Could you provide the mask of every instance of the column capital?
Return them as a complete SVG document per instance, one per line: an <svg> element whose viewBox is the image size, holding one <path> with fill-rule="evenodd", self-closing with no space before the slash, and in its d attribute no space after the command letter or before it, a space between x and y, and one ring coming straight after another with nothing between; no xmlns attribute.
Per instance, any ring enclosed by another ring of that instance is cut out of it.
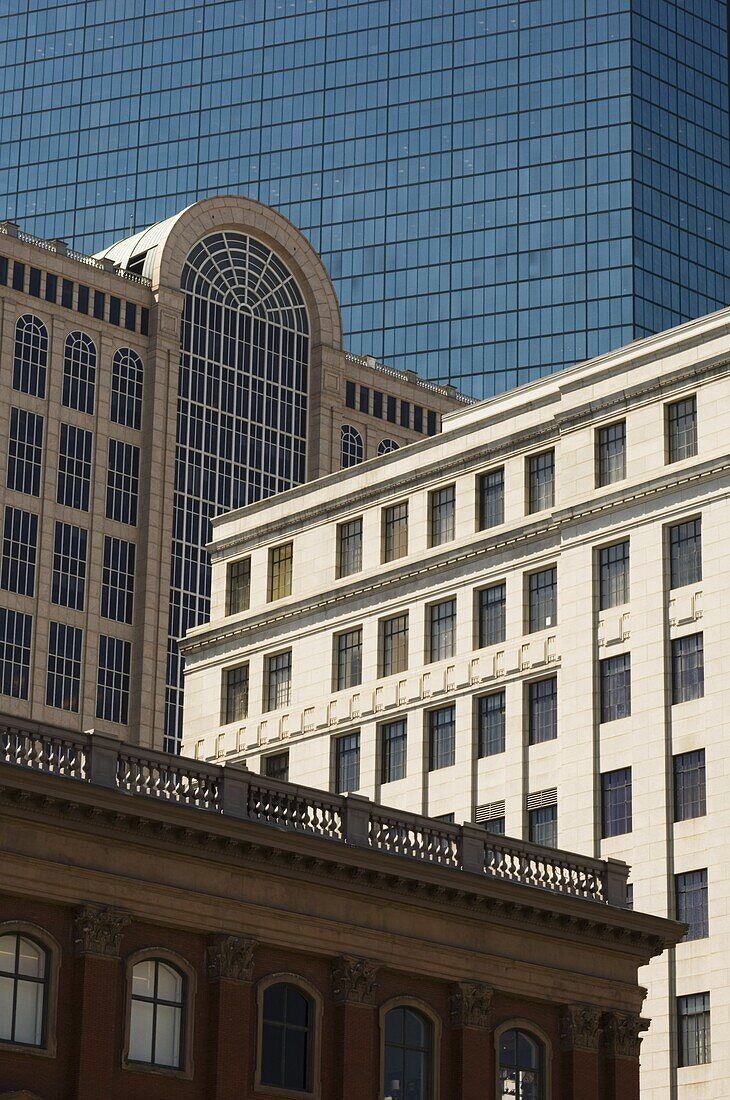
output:
<svg viewBox="0 0 730 1100"><path fill-rule="evenodd" d="M641 1032L648 1030L650 1021L642 1017L637 1013L621 1013L611 1012L605 1014L603 1018L603 1027L606 1044L609 1053L616 1057L638 1058L641 1044Z"/></svg>
<svg viewBox="0 0 730 1100"><path fill-rule="evenodd" d="M340 955L333 964L332 975L333 992L336 1003L356 1003L365 1004L372 1003L374 992L377 987L376 978L379 966L371 960L347 955Z"/></svg>
<svg viewBox="0 0 730 1100"><path fill-rule="evenodd" d="M85 906L78 910L75 917L75 944L78 953L82 955L94 955L118 958L123 930L132 920L128 914L108 907L100 908Z"/></svg>
<svg viewBox="0 0 730 1100"><path fill-rule="evenodd" d="M208 976L213 980L225 980L243 983L250 983L252 979L255 951L257 944L256 939L227 935L216 935L211 937L207 949L207 964Z"/></svg>
<svg viewBox="0 0 730 1100"><path fill-rule="evenodd" d="M561 1010L560 1032L562 1050L598 1051L601 1037L601 1009L587 1004L564 1005Z"/></svg>
<svg viewBox="0 0 730 1100"><path fill-rule="evenodd" d="M465 1027L484 1029L489 1027L494 989L482 983L460 982L453 985L450 999L451 1021L454 1028Z"/></svg>

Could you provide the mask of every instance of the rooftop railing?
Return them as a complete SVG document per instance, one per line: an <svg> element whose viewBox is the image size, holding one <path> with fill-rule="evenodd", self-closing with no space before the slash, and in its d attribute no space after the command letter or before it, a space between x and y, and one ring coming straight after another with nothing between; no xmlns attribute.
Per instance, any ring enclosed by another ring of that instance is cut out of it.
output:
<svg viewBox="0 0 730 1100"><path fill-rule="evenodd" d="M12 237L34 246L45 251L68 257L75 261L108 273L145 287L151 287L151 280L134 272L126 270L114 264L112 260L90 256L69 248L66 242L62 240L49 240L32 235L20 229L13 221L0 221L0 235Z"/></svg>
<svg viewBox="0 0 730 1100"><path fill-rule="evenodd" d="M468 824L459 826L377 804L357 794L338 795L260 776L236 764L216 765L125 744L108 735L92 732L77 735L43 728L2 725L0 729L0 762L188 808L385 853L395 858L420 862L625 908L628 865L616 860L603 861L487 832L483 826Z"/></svg>

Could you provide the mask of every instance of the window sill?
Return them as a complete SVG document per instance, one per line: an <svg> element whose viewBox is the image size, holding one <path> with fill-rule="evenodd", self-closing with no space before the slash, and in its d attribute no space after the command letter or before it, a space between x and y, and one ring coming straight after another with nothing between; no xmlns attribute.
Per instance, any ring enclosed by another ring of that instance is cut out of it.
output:
<svg viewBox="0 0 730 1100"><path fill-rule="evenodd" d="M194 1069L192 1064L181 1069L146 1063L133 1061L123 1058L121 1064L123 1069L135 1073L148 1075L148 1074L181 1080L192 1080L194 1075Z"/></svg>
<svg viewBox="0 0 730 1100"><path fill-rule="evenodd" d="M257 1080L254 1087L254 1093L280 1100L320 1100L320 1091L318 1086L311 1090L294 1090L261 1084Z"/></svg>
<svg viewBox="0 0 730 1100"><path fill-rule="evenodd" d="M0 1041L0 1052L5 1052L9 1054L32 1055L39 1057L50 1058L56 1058L56 1051L55 1036L45 1046L36 1046L29 1044L14 1043L7 1041Z"/></svg>

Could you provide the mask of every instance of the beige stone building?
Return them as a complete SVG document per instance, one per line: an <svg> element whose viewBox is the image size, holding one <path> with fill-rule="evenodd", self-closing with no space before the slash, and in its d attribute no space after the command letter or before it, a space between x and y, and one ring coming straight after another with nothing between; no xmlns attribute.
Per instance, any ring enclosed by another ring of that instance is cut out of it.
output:
<svg viewBox="0 0 730 1100"><path fill-rule="evenodd" d="M723 311L446 417L440 436L214 520L212 621L188 635L185 749L199 757L245 762L252 770L339 792L352 791L392 806L604 858L614 856L632 864L631 888L636 908L687 921L687 939L644 971L652 1028L642 1050L643 1095L647 1100L727 1098L730 1075L730 875L727 808L730 617L726 539L730 524L730 311ZM251 580L246 591L234 582L244 567Z"/></svg>
<svg viewBox="0 0 730 1100"><path fill-rule="evenodd" d="M0 484L2 488L0 563L0 707L7 715L81 730L94 727L150 745L177 747L182 719L182 668L176 638L209 615L209 566L205 550L211 516L440 430L440 415L461 403L455 392L344 354L338 303L323 265L306 240L281 216L250 199L209 198L92 258L70 252L63 242L35 240L10 223L0 224Z"/></svg>

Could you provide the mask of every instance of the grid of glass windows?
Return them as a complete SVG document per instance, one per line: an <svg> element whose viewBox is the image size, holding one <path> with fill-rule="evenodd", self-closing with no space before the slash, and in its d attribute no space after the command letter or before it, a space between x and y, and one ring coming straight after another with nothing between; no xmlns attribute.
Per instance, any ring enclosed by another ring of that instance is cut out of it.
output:
<svg viewBox="0 0 730 1100"><path fill-rule="evenodd" d="M8 449L8 458L6 482L8 488L39 497L40 492L43 458L43 442L44 424L43 417L22 409L11 407L10 414Z"/></svg>
<svg viewBox="0 0 730 1100"><path fill-rule="evenodd" d="M678 1041L679 1066L684 1067L706 1064L711 1061L711 1037L710 992L677 997Z"/></svg>
<svg viewBox="0 0 730 1100"><path fill-rule="evenodd" d="M137 520L139 485L140 447L110 438L108 445L107 483L106 498L106 517L135 527Z"/></svg>
<svg viewBox="0 0 730 1100"><path fill-rule="evenodd" d="M185 1002L185 979L179 971L163 960L146 958L134 965L132 973L130 1008L128 1057L129 1061L174 1068L181 1068L183 1053L183 1021Z"/></svg>
<svg viewBox="0 0 730 1100"><path fill-rule="evenodd" d="M28 698L33 623L31 616L17 611L0 607L0 694L25 700Z"/></svg>
<svg viewBox="0 0 730 1100"><path fill-rule="evenodd" d="M389 562L408 555L408 502L403 503L385 508L383 514L383 562Z"/></svg>
<svg viewBox="0 0 730 1100"><path fill-rule="evenodd" d="M455 535L455 518L456 488L453 484L434 491L429 494L429 542L431 546L437 546L452 540Z"/></svg>
<svg viewBox="0 0 730 1100"><path fill-rule="evenodd" d="M480 648L504 642L506 637L506 585L502 582L477 592L478 645Z"/></svg>
<svg viewBox="0 0 730 1100"><path fill-rule="evenodd" d="M688 929L682 941L688 941L707 937L709 932L707 868L675 875L675 904L676 919L687 924Z"/></svg>
<svg viewBox="0 0 730 1100"><path fill-rule="evenodd" d="M265 659L265 710L273 710L290 704L291 686L292 656L291 649L277 654L269 656Z"/></svg>
<svg viewBox="0 0 730 1100"><path fill-rule="evenodd" d="M691 752L675 755L673 759L674 785L674 821L682 821L706 815L706 790L705 749L699 749Z"/></svg>
<svg viewBox="0 0 730 1100"><path fill-rule="evenodd" d="M404 613L382 621L380 625L380 675L385 677L408 670L408 662L409 622L408 614Z"/></svg>
<svg viewBox="0 0 730 1100"><path fill-rule="evenodd" d="M92 470L93 437L91 432L75 426L60 424L56 499L58 503L86 511L89 510L90 491Z"/></svg>
<svg viewBox="0 0 730 1100"><path fill-rule="evenodd" d="M120 348L114 354L112 361L110 408L110 418L112 422L136 429L141 429L143 389L143 365L139 356L129 348Z"/></svg>
<svg viewBox="0 0 730 1100"><path fill-rule="evenodd" d="M54 544L51 597L52 603L78 610L84 610L87 558L88 532L83 528L57 521L54 530Z"/></svg>
<svg viewBox="0 0 730 1100"><path fill-rule="evenodd" d="M441 768L450 766L455 763L455 744L456 738L455 707L451 705L428 712L429 764L429 771L437 770Z"/></svg>
<svg viewBox="0 0 730 1100"><path fill-rule="evenodd" d="M6 505L4 512L2 555L0 566L0 587L5 590L32 597L35 592L35 583L38 535L38 515Z"/></svg>
<svg viewBox="0 0 730 1100"><path fill-rule="evenodd" d="M503 690L479 697L476 701L477 717L477 743L478 757L481 758L505 752L506 715L505 706L505 694Z"/></svg>
<svg viewBox="0 0 730 1100"><path fill-rule="evenodd" d="M266 777L286 782L289 778L289 751L268 754L262 758L263 773Z"/></svg>
<svg viewBox="0 0 730 1100"><path fill-rule="evenodd" d="M335 672L333 690L342 690L360 684L362 679L362 628L358 628L336 636L334 641L335 655Z"/></svg>
<svg viewBox="0 0 730 1100"><path fill-rule="evenodd" d="M629 539L611 546L600 548L599 555L600 610L604 610L627 603L630 596Z"/></svg>
<svg viewBox="0 0 730 1100"><path fill-rule="evenodd" d="M96 718L127 725L129 718L130 677L131 663L131 643L125 640L100 634L99 644L97 679Z"/></svg>
<svg viewBox="0 0 730 1100"><path fill-rule="evenodd" d="M94 413L97 359L97 354L94 342L84 332L74 331L67 336L64 344L62 404L66 407L90 414Z"/></svg>
<svg viewBox="0 0 730 1100"><path fill-rule="evenodd" d="M669 527L670 577L670 588L675 589L686 585L699 583L702 579L701 517L700 517Z"/></svg>
<svg viewBox="0 0 730 1100"><path fill-rule="evenodd" d="M243 558L229 564L226 571L226 614L231 615L240 613L248 609L250 604L251 558Z"/></svg>
<svg viewBox="0 0 730 1100"><path fill-rule="evenodd" d="M381 772L381 783L386 784L406 777L407 747L407 719L398 719L398 720L382 724L380 728Z"/></svg>
<svg viewBox="0 0 730 1100"><path fill-rule="evenodd" d="M479 521L479 528L483 530L502 524L504 520L504 469L500 468L481 475L478 480Z"/></svg>
<svg viewBox="0 0 730 1100"><path fill-rule="evenodd" d="M596 444L597 452L597 483L600 488L625 479L626 473L626 421L621 421L601 428L597 432Z"/></svg>
<svg viewBox="0 0 730 1100"><path fill-rule="evenodd" d="M249 667L247 663L233 668L223 670L223 696L222 719L224 723L236 722L246 718L248 714L249 690Z"/></svg>
<svg viewBox="0 0 730 1100"><path fill-rule="evenodd" d="M528 492L528 512L532 514L554 506L555 472L555 457L553 449L531 456L527 460Z"/></svg>
<svg viewBox="0 0 730 1100"><path fill-rule="evenodd" d="M51 621L49 625L49 635L46 684L46 705L75 713L79 712L79 700L81 684L83 635L81 629L72 626Z"/></svg>
<svg viewBox="0 0 730 1100"><path fill-rule="evenodd" d="M676 704L704 697L704 661L703 634L699 633L672 640L671 646L672 668L672 703Z"/></svg>
<svg viewBox="0 0 730 1100"><path fill-rule="evenodd" d="M345 793L358 790L360 783L360 731L356 731L334 739L335 793Z"/></svg>
<svg viewBox="0 0 730 1100"><path fill-rule="evenodd" d="M17 391L45 399L48 358L48 333L46 327L40 319L30 314L26 314L19 317L16 323L15 333L12 387Z"/></svg>
<svg viewBox="0 0 730 1100"><path fill-rule="evenodd" d="M343 470L361 463L364 457L364 446L362 436L356 428L350 425L342 425L340 429L340 465Z"/></svg>
<svg viewBox="0 0 730 1100"><path fill-rule="evenodd" d="M136 550L135 544L110 536L105 536L104 540L100 612L102 617L117 621L131 624L133 620L134 587Z"/></svg>
<svg viewBox="0 0 730 1100"><path fill-rule="evenodd" d="M0 1003L0 1042L42 1047L46 1023L47 973L47 954L35 941L19 934L7 932L0 936L0 988L2 992Z"/></svg>
<svg viewBox="0 0 730 1100"><path fill-rule="evenodd" d="M383 1087L379 1095L395 1100L410 1098L414 1100L432 1100L433 1060L432 1052L433 1042L433 1026L428 1018L411 1006L401 1005L390 1009L385 1015L383 1042Z"/></svg>
<svg viewBox="0 0 730 1100"><path fill-rule="evenodd" d="M269 579L268 600L272 601L284 598L291 595L292 591L293 561L293 543L289 542L280 546L271 548L269 552Z"/></svg>
<svg viewBox="0 0 730 1100"><path fill-rule="evenodd" d="M601 775L602 823L602 838L607 838L632 832L632 771L630 767L607 772Z"/></svg>
<svg viewBox="0 0 730 1100"><path fill-rule="evenodd" d="M600 722L607 722L625 718L631 715L631 665L630 654L623 654L599 661L600 669Z"/></svg>
<svg viewBox="0 0 730 1100"><path fill-rule="evenodd" d="M669 463L695 456L697 452L697 415L696 398L694 396L669 404L666 409L667 450Z"/></svg>
<svg viewBox="0 0 730 1100"><path fill-rule="evenodd" d="M528 814L528 820L529 840L534 843L550 847L556 848L558 839L557 826L557 805L551 805L530 810Z"/></svg>
<svg viewBox="0 0 730 1100"><path fill-rule="evenodd" d="M557 678L555 676L532 682L527 685L528 697L528 710L529 744L533 745L554 739L558 736L557 719Z"/></svg>
<svg viewBox="0 0 730 1100"><path fill-rule="evenodd" d="M453 657L455 652L456 628L456 599L453 598L431 606L427 608L428 625L428 660L432 662Z"/></svg>
<svg viewBox="0 0 730 1100"><path fill-rule="evenodd" d="M341 578L362 570L362 542L363 538L362 517L358 518L338 525L337 532L338 541L337 548L337 575Z"/></svg>
<svg viewBox="0 0 730 1100"><path fill-rule="evenodd" d="M557 625L557 570L554 566L528 576L528 632L534 632Z"/></svg>
<svg viewBox="0 0 730 1100"><path fill-rule="evenodd" d="M309 1093L313 1070L313 1044L315 1040L313 1029L314 1007L309 997L299 988L292 984L280 982L269 986L264 990L261 1032L260 1073L262 1086L293 1093Z"/></svg>

